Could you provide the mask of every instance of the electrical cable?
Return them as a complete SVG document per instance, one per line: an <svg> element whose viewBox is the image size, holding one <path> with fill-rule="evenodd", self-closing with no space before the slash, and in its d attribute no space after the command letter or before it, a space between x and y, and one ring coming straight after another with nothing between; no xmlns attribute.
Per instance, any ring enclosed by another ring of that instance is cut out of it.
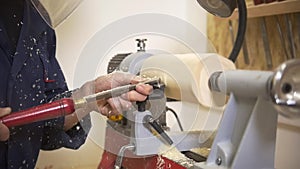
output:
<svg viewBox="0 0 300 169"><path fill-rule="evenodd" d="M172 112L176 119L178 124L181 131L184 131L179 118L176 112L172 109L168 107L166 107L166 111L168 111Z"/></svg>
<svg viewBox="0 0 300 169"><path fill-rule="evenodd" d="M237 0L237 4L239 16L239 21L238 30L235 42L232 50L229 56L229 59L235 63L238 56L240 51L243 44L244 38L246 32L247 22L247 10L245 0Z"/></svg>

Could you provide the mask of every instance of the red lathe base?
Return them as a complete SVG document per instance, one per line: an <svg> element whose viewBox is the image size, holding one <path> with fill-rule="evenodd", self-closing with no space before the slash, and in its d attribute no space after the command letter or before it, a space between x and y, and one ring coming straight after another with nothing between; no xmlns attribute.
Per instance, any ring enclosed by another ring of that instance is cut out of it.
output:
<svg viewBox="0 0 300 169"><path fill-rule="evenodd" d="M125 152L125 156L122 161L122 167L125 169L186 169L186 168L166 158L157 156L158 155L150 156L137 156L132 153L133 152L128 150L126 151ZM98 169L114 169L114 167L116 159L118 153L122 147L122 146L127 145L130 143L130 138L117 131L114 129L108 124L106 128L104 151L101 161L98 167Z"/></svg>
<svg viewBox="0 0 300 169"><path fill-rule="evenodd" d="M186 169L186 168L164 157L152 156L154 157L134 158L123 158L122 167L125 169ZM117 156L113 154L106 151L105 151L102 156L101 162L100 163L98 167L98 169L114 169L115 161Z"/></svg>

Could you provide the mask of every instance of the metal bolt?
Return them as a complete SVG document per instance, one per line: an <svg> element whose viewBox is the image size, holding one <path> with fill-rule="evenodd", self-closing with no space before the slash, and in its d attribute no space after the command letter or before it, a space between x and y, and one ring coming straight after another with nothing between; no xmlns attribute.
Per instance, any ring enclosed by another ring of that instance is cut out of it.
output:
<svg viewBox="0 0 300 169"><path fill-rule="evenodd" d="M139 48L138 51L138 52L143 51L141 52L145 52L145 49L146 45L145 41L147 41L147 39L136 39L137 43L138 41L137 47Z"/></svg>
<svg viewBox="0 0 300 169"><path fill-rule="evenodd" d="M220 157L219 156L216 160L216 163L219 167L222 163L222 158Z"/></svg>

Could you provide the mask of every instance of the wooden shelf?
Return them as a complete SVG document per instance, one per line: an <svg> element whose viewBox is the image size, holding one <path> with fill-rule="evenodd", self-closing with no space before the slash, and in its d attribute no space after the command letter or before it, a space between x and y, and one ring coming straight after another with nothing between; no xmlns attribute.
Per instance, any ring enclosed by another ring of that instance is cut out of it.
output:
<svg viewBox="0 0 300 169"><path fill-rule="evenodd" d="M276 15L292 13L300 12L300 0L285 0L287 1L275 2L274 2L266 4L254 5L250 5L247 7L248 11L247 12L248 18L252 18L259 17ZM228 18L230 19L237 19L238 17L238 10L236 9L233 13L231 17Z"/></svg>

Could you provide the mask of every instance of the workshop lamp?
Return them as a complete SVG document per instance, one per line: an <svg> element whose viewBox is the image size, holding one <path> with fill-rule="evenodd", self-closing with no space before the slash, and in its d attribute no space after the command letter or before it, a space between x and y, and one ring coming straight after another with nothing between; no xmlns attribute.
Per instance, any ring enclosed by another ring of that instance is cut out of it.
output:
<svg viewBox="0 0 300 169"><path fill-rule="evenodd" d="M215 15L222 17L227 17L231 16L232 12L233 12L237 5L236 1L234 0L197 0L200 5L206 10L212 14Z"/></svg>

